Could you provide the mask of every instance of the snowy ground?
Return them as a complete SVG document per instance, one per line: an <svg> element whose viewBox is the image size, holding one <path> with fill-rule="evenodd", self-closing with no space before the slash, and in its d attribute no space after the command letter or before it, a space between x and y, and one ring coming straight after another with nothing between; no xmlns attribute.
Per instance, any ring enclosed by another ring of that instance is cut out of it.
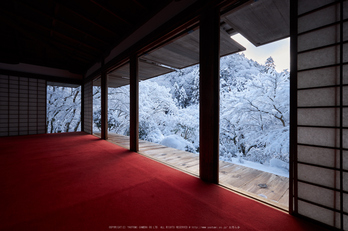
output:
<svg viewBox="0 0 348 231"><path fill-rule="evenodd" d="M232 162L231 161L227 161L225 162L230 162L239 165L255 169L262 171L267 172L281 176L288 177L289 177L289 172L287 168L286 167L288 164L279 160L274 160L276 159L270 161L271 163L270 165L266 165L249 161L245 160L240 161L239 158L232 158Z"/></svg>

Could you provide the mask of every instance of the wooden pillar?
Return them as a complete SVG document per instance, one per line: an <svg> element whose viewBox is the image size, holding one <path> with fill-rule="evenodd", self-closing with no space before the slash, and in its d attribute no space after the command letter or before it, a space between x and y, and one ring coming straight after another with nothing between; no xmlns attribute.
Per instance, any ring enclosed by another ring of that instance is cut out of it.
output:
<svg viewBox="0 0 348 231"><path fill-rule="evenodd" d="M107 138L108 140L108 89L107 76L105 71L102 71L101 78L101 138L106 140Z"/></svg>
<svg viewBox="0 0 348 231"><path fill-rule="evenodd" d="M205 181L213 183L218 183L219 159L219 110L220 80L219 73L220 59L219 55L220 45L220 16L219 9L215 8L211 8L202 13L200 19L200 178Z"/></svg>
<svg viewBox="0 0 348 231"><path fill-rule="evenodd" d="M290 154L290 158L289 167L290 165L289 174L289 213L294 215L298 213L297 186L298 182L297 171L297 123L298 125L297 118L297 62L298 64L297 56L297 52L298 46L297 42L298 8L298 4L297 0L290 1L290 67L290 131L289 136L290 142L290 146L289 150Z"/></svg>
<svg viewBox="0 0 348 231"><path fill-rule="evenodd" d="M136 152L140 151L139 150L139 86L138 65L138 59L136 55L133 55L130 59L130 150Z"/></svg>

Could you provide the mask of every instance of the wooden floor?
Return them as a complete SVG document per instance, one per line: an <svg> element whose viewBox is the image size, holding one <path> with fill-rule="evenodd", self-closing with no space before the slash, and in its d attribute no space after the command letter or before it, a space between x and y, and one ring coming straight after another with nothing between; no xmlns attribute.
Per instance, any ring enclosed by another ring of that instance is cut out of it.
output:
<svg viewBox="0 0 348 231"><path fill-rule="evenodd" d="M235 164L223 161L219 162L220 175L219 181L221 185L243 194L250 196L278 207L285 210L288 210L289 186L289 178L273 174ZM139 153L178 169L197 176L199 175L199 155L171 148L161 145L145 141L139 140ZM129 149L129 137L111 133L110 132L108 141ZM96 133L95 135L100 135Z"/></svg>

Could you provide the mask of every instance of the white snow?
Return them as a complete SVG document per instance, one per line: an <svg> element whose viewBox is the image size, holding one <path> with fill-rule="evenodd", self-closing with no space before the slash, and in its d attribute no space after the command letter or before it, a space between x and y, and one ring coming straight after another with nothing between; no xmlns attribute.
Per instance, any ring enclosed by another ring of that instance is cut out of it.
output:
<svg viewBox="0 0 348 231"><path fill-rule="evenodd" d="M267 199L267 196L263 194L258 194L258 195Z"/></svg>
<svg viewBox="0 0 348 231"><path fill-rule="evenodd" d="M242 164L239 160L239 158L232 158L232 161L227 161L225 162L230 162L239 165L255 169L262 171L271 173L277 175L287 177L289 177L289 173L288 169L282 166L276 166L266 165L250 161L244 160ZM288 164L284 162L283 161L284 165L288 166ZM278 161L273 161L273 163L276 162Z"/></svg>
<svg viewBox="0 0 348 231"><path fill-rule="evenodd" d="M181 150L185 150L185 142L182 137L181 137L177 135L171 135L166 137L159 143L162 145L173 148Z"/></svg>
<svg viewBox="0 0 348 231"><path fill-rule="evenodd" d="M274 158L270 160L270 166L273 167L282 169L286 169L288 172L289 168L289 164L281 160Z"/></svg>

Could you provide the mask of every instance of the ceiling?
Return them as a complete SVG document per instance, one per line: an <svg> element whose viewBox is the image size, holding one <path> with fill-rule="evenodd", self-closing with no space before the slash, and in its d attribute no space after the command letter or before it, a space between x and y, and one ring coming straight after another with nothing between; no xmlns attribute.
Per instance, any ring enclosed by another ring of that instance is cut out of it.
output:
<svg viewBox="0 0 348 231"><path fill-rule="evenodd" d="M68 70L73 73L84 74L88 68L96 62L100 60L101 56L113 48L116 44L120 42L172 1L173 0L129 0L125 1L103 0L12 0L8 1L0 1L0 28L1 34L0 51L0 63L14 64L23 63Z"/></svg>
<svg viewBox="0 0 348 231"><path fill-rule="evenodd" d="M0 45L0 63L14 64L23 63L68 70L73 73L84 75L88 69L128 36L174 0L129 0L125 1L105 0L12 0L10 1L0 1L0 29L2 33ZM245 50L245 48L229 37L236 33L240 33L256 46L266 44L289 36L290 12L290 0L259 0L250 2L242 7L229 11L221 16L220 39L220 55L223 56ZM139 78L142 80L168 73L172 71L199 63L199 28L194 28L183 33L175 39L148 52L139 58ZM110 87L117 87L129 84L129 65L127 64L108 74Z"/></svg>
<svg viewBox="0 0 348 231"><path fill-rule="evenodd" d="M231 33L239 33L249 40L253 45L258 46L279 40L290 36L290 0L258 0L240 9L233 11L222 16L222 20L233 29L228 31Z"/></svg>

